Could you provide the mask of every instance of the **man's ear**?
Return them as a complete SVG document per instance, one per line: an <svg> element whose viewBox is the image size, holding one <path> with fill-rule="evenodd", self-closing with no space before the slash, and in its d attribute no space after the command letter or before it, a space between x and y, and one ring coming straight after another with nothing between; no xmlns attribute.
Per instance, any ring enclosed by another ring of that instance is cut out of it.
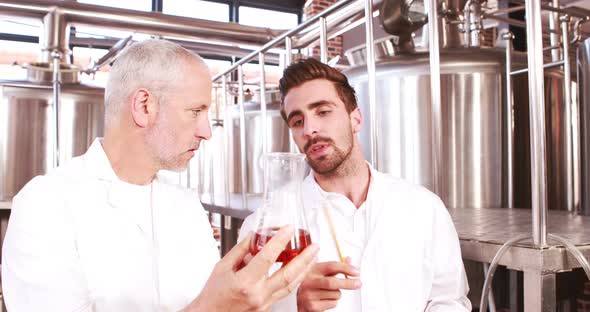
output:
<svg viewBox="0 0 590 312"><path fill-rule="evenodd" d="M362 125L362 114L359 108L357 106L350 114L350 118L351 124L353 131L353 133L357 133L360 132Z"/></svg>
<svg viewBox="0 0 590 312"><path fill-rule="evenodd" d="M148 90L144 88L139 88L131 95L130 100L130 109L131 115L135 124L139 127L144 128L148 126L150 122L151 116L153 116L155 112L154 101L155 103L155 96Z"/></svg>

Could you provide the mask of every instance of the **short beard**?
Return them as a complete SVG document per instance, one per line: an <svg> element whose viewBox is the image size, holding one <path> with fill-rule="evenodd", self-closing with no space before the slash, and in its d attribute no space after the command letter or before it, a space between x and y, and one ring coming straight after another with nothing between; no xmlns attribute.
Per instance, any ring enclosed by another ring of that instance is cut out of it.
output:
<svg viewBox="0 0 590 312"><path fill-rule="evenodd" d="M173 155L175 137L174 133L167 131L165 125L167 122L167 117L163 111L160 111L156 119L156 123L154 127L150 129L145 138L146 145L152 150L152 156L156 165L161 169L177 171L184 169L179 167L175 155Z"/></svg>
<svg viewBox="0 0 590 312"><path fill-rule="evenodd" d="M346 145L345 150L339 148L335 145L333 140L325 137L318 137L307 142L304 148L305 154L314 143L323 142L329 143L333 147L334 151L331 155L323 156L314 160L308 158L308 163L315 173L328 177L336 176L348 173L347 167L344 165L350 157L352 153L353 145L352 139L353 137L352 131L348 131L345 140Z"/></svg>

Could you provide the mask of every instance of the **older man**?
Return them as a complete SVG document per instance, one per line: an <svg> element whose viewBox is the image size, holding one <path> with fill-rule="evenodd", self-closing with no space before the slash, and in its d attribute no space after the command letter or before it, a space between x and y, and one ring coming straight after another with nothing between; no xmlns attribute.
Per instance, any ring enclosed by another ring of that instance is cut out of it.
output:
<svg viewBox="0 0 590 312"><path fill-rule="evenodd" d="M304 204L313 242L320 244L319 261L298 289L297 295L290 296L273 307L275 311L366 311L443 312L470 311L471 305L467 297L468 287L461 258L458 238L449 215L440 199L435 195L422 187L410 184L378 171L368 164L361 151L357 133L361 130L362 116L358 108L355 93L344 74L314 59L300 60L286 69L280 83L282 99L282 114L300 151L304 153L312 171L303 184ZM252 219L246 219L242 234L252 228ZM345 262L340 262L335 240L339 243ZM336 236L332 235L330 222L335 228Z"/></svg>
<svg viewBox="0 0 590 312"><path fill-rule="evenodd" d="M156 174L160 169L177 170L185 168L202 141L211 136L207 113L211 98L211 81L209 73L201 58L175 44L160 40L149 40L131 46L118 58L110 73L105 96L105 139L96 139L87 152L44 176L36 177L14 198L11 216L3 248L2 274L6 303L9 311L179 311L253 311L266 309L270 304L284 296L300 282L312 263L317 247L308 248L303 254L282 270L269 277L266 273L292 234L292 230L284 229L245 267L238 270L248 252L247 242L234 248L221 261L204 211L194 194L185 189L163 183Z"/></svg>

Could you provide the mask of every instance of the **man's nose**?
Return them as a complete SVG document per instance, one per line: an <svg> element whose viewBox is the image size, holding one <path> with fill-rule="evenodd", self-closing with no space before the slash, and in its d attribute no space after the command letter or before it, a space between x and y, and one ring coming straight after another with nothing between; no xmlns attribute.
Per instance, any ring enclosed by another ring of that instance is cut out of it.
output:
<svg viewBox="0 0 590 312"><path fill-rule="evenodd" d="M208 118L206 118L205 121L200 122L200 123L195 134L195 136L196 136L202 139L208 140L212 137L212 132L210 122Z"/></svg>
<svg viewBox="0 0 590 312"><path fill-rule="evenodd" d="M319 131L319 126L317 122L316 122L311 118L310 118L306 120L304 124L304 133L303 131L304 136L308 137L310 138L316 136Z"/></svg>

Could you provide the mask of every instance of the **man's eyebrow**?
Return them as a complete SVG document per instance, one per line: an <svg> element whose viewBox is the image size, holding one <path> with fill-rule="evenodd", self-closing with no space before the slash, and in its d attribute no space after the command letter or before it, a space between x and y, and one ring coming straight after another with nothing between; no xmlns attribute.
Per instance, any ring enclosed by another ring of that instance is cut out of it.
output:
<svg viewBox="0 0 590 312"><path fill-rule="evenodd" d="M287 117L287 123L289 123L291 119L299 115L302 115L302 111L300 110L295 110L291 112Z"/></svg>
<svg viewBox="0 0 590 312"><path fill-rule="evenodd" d="M207 104L203 104L193 103L188 110L196 110L194 109L204 110L208 108L210 106Z"/></svg>
<svg viewBox="0 0 590 312"><path fill-rule="evenodd" d="M336 105L333 102L325 100L321 100L319 101L313 102L307 105L308 109L314 109L320 106L327 105ZM294 117L302 114L302 111L300 110L293 110L287 117L287 122L288 122Z"/></svg>

